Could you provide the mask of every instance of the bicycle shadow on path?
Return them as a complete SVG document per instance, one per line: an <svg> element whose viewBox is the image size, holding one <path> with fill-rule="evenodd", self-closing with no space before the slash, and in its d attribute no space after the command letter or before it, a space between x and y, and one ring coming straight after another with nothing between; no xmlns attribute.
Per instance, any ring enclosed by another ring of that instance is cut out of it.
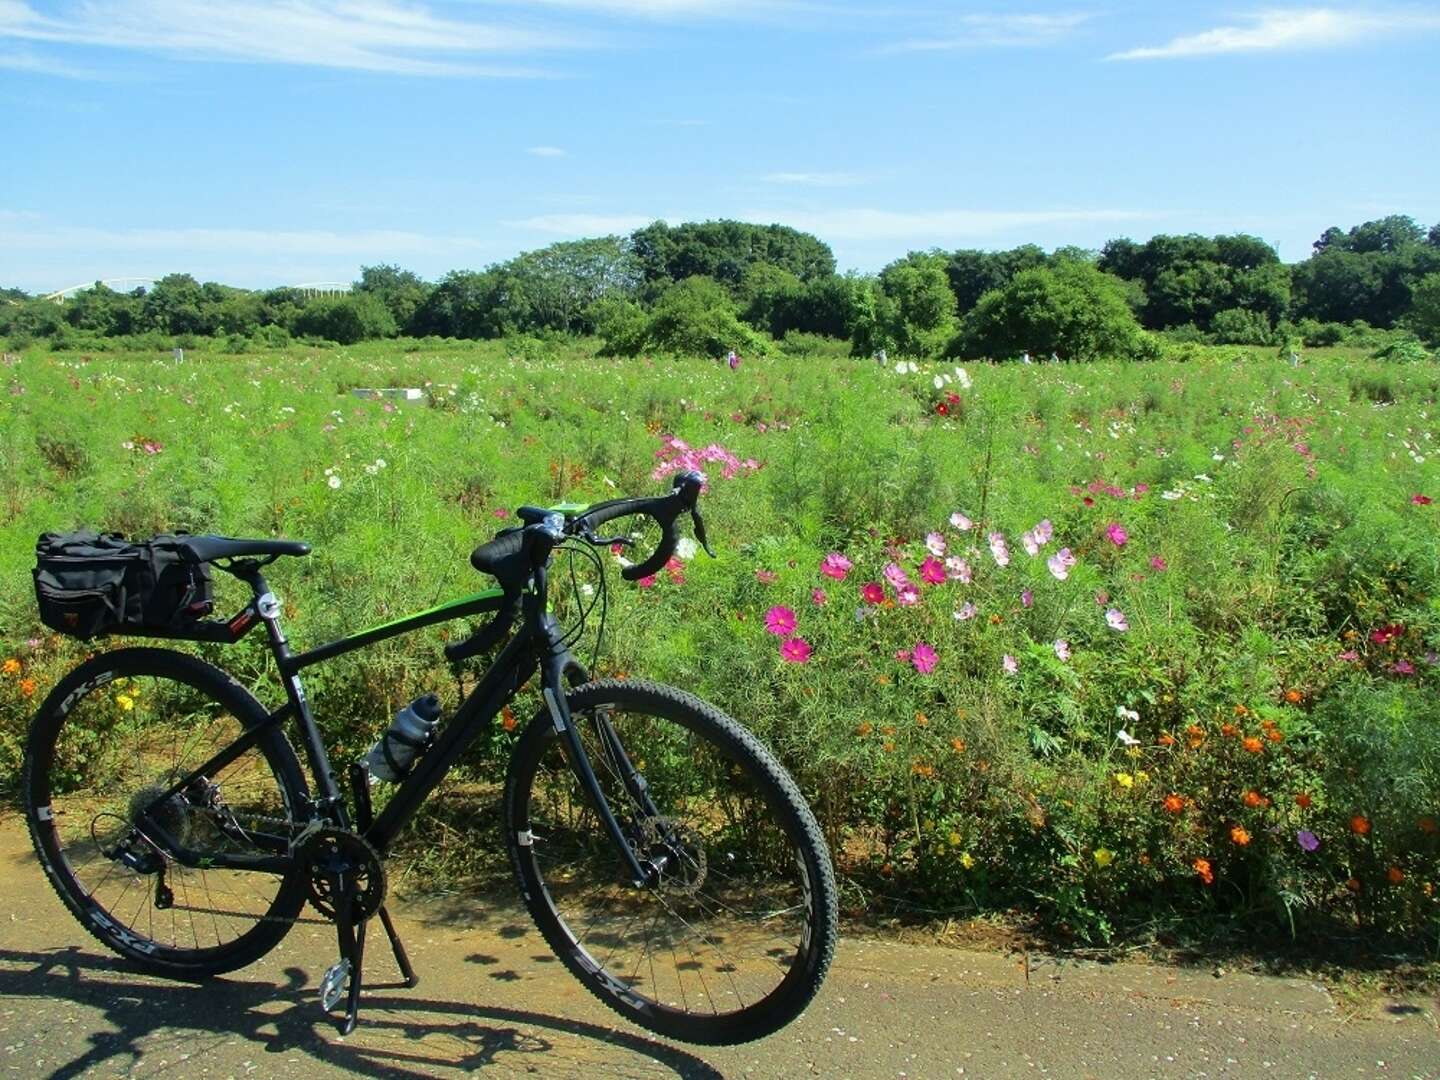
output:
<svg viewBox="0 0 1440 1080"><path fill-rule="evenodd" d="M76 947L34 951L0 948L0 994L12 1008L25 998L52 1002L48 1009L31 1008L22 1033L11 1027L5 1037L12 1054L19 1040L48 1077L67 1078L93 1072L184 1071L184 1061L222 1074L255 1071L264 1076L347 1074L374 1077L427 1077L493 1072L585 1077L607 1074L725 1080L715 1068L681 1049L625 1031L518 1008L433 999L383 983L366 992L358 1031L341 1040L333 1018L321 1011L310 975L295 965L284 967L281 981L227 977L200 984L164 981L133 972L124 962ZM77 1019L75 1007L90 1014Z"/></svg>

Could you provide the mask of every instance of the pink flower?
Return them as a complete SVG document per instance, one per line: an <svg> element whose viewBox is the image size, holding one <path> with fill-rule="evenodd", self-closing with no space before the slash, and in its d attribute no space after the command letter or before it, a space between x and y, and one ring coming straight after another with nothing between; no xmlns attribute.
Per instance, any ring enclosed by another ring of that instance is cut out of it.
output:
<svg viewBox="0 0 1440 1080"><path fill-rule="evenodd" d="M1409 675L1414 674L1415 670L1414 665L1408 660L1402 659L1391 665L1391 672L1398 675Z"/></svg>
<svg viewBox="0 0 1440 1080"><path fill-rule="evenodd" d="M1052 575L1058 580L1067 580L1070 569L1076 564L1076 560L1068 547L1063 548L1047 560L1047 566Z"/></svg>
<svg viewBox="0 0 1440 1080"><path fill-rule="evenodd" d="M895 651L894 658L899 662L909 662L911 655L909 649L903 649Z"/></svg>
<svg viewBox="0 0 1440 1080"><path fill-rule="evenodd" d="M1410 502L1414 505L1421 506L1429 505L1433 502L1432 498L1423 494L1418 493L1411 496Z"/></svg>
<svg viewBox="0 0 1440 1080"><path fill-rule="evenodd" d="M943 535L938 532L931 532L926 535L925 542L925 546L932 556L939 557L944 556L946 549L946 544Z"/></svg>
<svg viewBox="0 0 1440 1080"><path fill-rule="evenodd" d="M1113 522L1106 527L1105 533L1108 539L1117 547L1123 547L1126 543L1128 539L1128 533L1121 524Z"/></svg>
<svg viewBox="0 0 1440 1080"><path fill-rule="evenodd" d="M1068 661L1071 657L1071 652L1069 644L1065 639L1056 639L1053 643L1053 647L1055 654L1060 661Z"/></svg>
<svg viewBox="0 0 1440 1080"><path fill-rule="evenodd" d="M974 522L961 512L957 511L950 515L949 520L950 525L958 531L965 532L974 528Z"/></svg>
<svg viewBox="0 0 1440 1080"><path fill-rule="evenodd" d="M780 655L784 662L802 664L807 663L812 653L812 648L808 642L798 636L786 639L780 646Z"/></svg>
<svg viewBox="0 0 1440 1080"><path fill-rule="evenodd" d="M963 584L969 584L972 579L972 571L967 561L959 556L951 556L946 559L945 564L947 574L951 579L958 580Z"/></svg>
<svg viewBox="0 0 1440 1080"><path fill-rule="evenodd" d="M876 582L867 582L861 588L861 594L862 598L866 604L877 605L883 602L885 595L883 586Z"/></svg>
<svg viewBox="0 0 1440 1080"><path fill-rule="evenodd" d="M778 575L774 572L763 569L759 569L754 572L757 581L763 584L774 584L778 579Z"/></svg>
<svg viewBox="0 0 1440 1080"><path fill-rule="evenodd" d="M1005 673L1011 675L1017 674L1019 666L1016 658L1012 655L1007 653L1003 656L1002 663L1002 667Z"/></svg>
<svg viewBox="0 0 1440 1080"><path fill-rule="evenodd" d="M883 571L883 576L897 591L910 583L908 576L902 567L892 561L886 565Z"/></svg>
<svg viewBox="0 0 1440 1080"><path fill-rule="evenodd" d="M920 567L920 575L923 581L932 585L942 584L946 579L945 569L942 563L934 556L925 558Z"/></svg>
<svg viewBox="0 0 1440 1080"><path fill-rule="evenodd" d="M968 601L952 613L956 621L968 621L976 616L978 609L974 603Z"/></svg>
<svg viewBox="0 0 1440 1080"><path fill-rule="evenodd" d="M1002 533L997 531L989 534L987 540L993 557L998 566L1005 567L1010 563L1010 557L1005 537Z"/></svg>
<svg viewBox="0 0 1440 1080"><path fill-rule="evenodd" d="M1320 846L1320 842L1317 836L1312 832L1308 830L1299 830L1296 835L1297 842L1302 849L1308 852L1315 852Z"/></svg>
<svg viewBox="0 0 1440 1080"><path fill-rule="evenodd" d="M498 508L493 511L493 516L499 519L503 519L508 517L509 513L508 509L502 508Z"/></svg>
<svg viewBox="0 0 1440 1080"><path fill-rule="evenodd" d="M1351 649L1338 654L1337 659L1344 661L1355 661L1359 659L1358 651Z"/></svg>
<svg viewBox="0 0 1440 1080"><path fill-rule="evenodd" d="M918 673L925 674L932 672L938 662L938 655L931 646L923 642L917 642L911 654L911 661Z"/></svg>
<svg viewBox="0 0 1440 1080"><path fill-rule="evenodd" d="M820 566L820 573L838 581L843 581L852 567L851 561L839 552L831 552L822 559Z"/></svg>
<svg viewBox="0 0 1440 1080"><path fill-rule="evenodd" d="M770 608L765 617L765 627L768 632L782 637L786 637L792 634L796 627L797 621L795 613L789 608L778 605Z"/></svg>
<svg viewBox="0 0 1440 1080"><path fill-rule="evenodd" d="M637 580L636 584L643 589L648 589L653 588L657 583L656 575L650 574Z"/></svg>
<svg viewBox="0 0 1440 1080"><path fill-rule="evenodd" d="M1027 609L1031 608L1034 602L1033 591L1028 588L1022 591L1021 596L1022 606Z"/></svg>
<svg viewBox="0 0 1440 1080"><path fill-rule="evenodd" d="M1137 499L1147 493L1150 489L1148 484L1142 483L1137 483L1133 489L1133 494Z"/></svg>
<svg viewBox="0 0 1440 1080"><path fill-rule="evenodd" d="M1030 530L1021 535L1021 542L1027 554L1032 557L1038 555L1040 548L1040 542Z"/></svg>
<svg viewBox="0 0 1440 1080"><path fill-rule="evenodd" d="M812 589L811 595L813 603L819 606L824 606L827 602L827 595L823 589L817 587Z"/></svg>
<svg viewBox="0 0 1440 1080"><path fill-rule="evenodd" d="M1159 555L1151 556L1150 565L1152 569L1158 572L1163 572L1168 569L1168 565L1165 559Z"/></svg>
<svg viewBox="0 0 1440 1080"><path fill-rule="evenodd" d="M1124 614L1119 609L1111 608L1106 611L1106 621L1110 628L1116 631L1123 632L1129 630L1129 624Z"/></svg>
<svg viewBox="0 0 1440 1080"><path fill-rule="evenodd" d="M1049 519L1044 519L1031 530L1032 534L1035 538L1042 546L1050 542L1053 536L1053 526Z"/></svg>
<svg viewBox="0 0 1440 1080"><path fill-rule="evenodd" d="M917 586L908 582L897 590L897 602L902 606L912 606L920 601L920 594Z"/></svg>

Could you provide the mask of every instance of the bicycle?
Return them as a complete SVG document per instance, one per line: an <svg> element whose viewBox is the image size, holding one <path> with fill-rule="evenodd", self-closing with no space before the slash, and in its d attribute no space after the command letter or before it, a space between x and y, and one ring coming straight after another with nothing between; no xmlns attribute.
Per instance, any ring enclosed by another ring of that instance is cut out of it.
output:
<svg viewBox="0 0 1440 1080"><path fill-rule="evenodd" d="M261 624L287 700L271 711L222 669L174 648L134 647L99 653L70 672L44 700L31 726L22 779L27 821L42 865L61 899L96 939L151 972L190 980L251 964L282 941L307 902L337 926L339 958L321 980L322 1005L331 1012L344 997L343 1034L358 1023L367 925L377 915L408 987L418 981L386 907L386 858L396 838L451 767L538 671L542 705L515 743L502 794L505 842L524 904L551 949L587 988L621 1015L664 1036L702 1044L738 1043L770 1034L797 1016L814 996L832 959L837 937L836 885L824 838L793 780L767 750L735 721L689 693L650 682L592 678L569 650L598 602L603 636L606 588L601 549L632 542L595 533L607 521L644 514L660 525L661 541L649 559L620 571L630 581L662 569L676 550L678 516L690 513L698 542L712 555L697 504L704 477L685 472L667 495L554 508L520 507L521 524L475 549L471 562L500 585L304 652L291 652L264 569L280 557L308 555L307 543L205 536L183 538L185 557L225 571L249 586L253 597L237 615L169 631L147 627L129 632L230 645ZM365 764L350 765L348 806L299 679L303 668L442 621L483 614L492 620L443 651L454 665L500 647L489 667L375 814ZM562 549L591 558L602 583L569 630L549 610L550 561ZM283 726L292 719L308 766L308 781Z"/></svg>

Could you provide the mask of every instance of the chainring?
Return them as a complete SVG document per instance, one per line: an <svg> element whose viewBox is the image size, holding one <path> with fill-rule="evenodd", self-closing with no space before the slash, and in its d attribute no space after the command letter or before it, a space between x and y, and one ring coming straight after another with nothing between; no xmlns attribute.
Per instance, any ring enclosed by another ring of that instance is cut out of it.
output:
<svg viewBox="0 0 1440 1080"><path fill-rule="evenodd" d="M298 851L306 871L307 890L311 904L326 918L334 920L338 915L339 889L348 892L353 906L351 917L356 923L375 915L384 903L388 882L383 860L374 847L360 835L351 831L325 826L307 836Z"/></svg>

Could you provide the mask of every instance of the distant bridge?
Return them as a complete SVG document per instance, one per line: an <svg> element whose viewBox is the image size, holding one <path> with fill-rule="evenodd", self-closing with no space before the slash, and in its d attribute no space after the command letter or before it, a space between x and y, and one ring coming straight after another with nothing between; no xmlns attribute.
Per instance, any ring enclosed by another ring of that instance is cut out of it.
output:
<svg viewBox="0 0 1440 1080"><path fill-rule="evenodd" d="M81 292L102 285L117 292L128 292L141 287L148 289L159 280L146 277L122 277L86 282L43 295L39 298L59 304ZM346 282L312 282L287 287L297 291L307 298L344 294L351 291L351 284Z"/></svg>

